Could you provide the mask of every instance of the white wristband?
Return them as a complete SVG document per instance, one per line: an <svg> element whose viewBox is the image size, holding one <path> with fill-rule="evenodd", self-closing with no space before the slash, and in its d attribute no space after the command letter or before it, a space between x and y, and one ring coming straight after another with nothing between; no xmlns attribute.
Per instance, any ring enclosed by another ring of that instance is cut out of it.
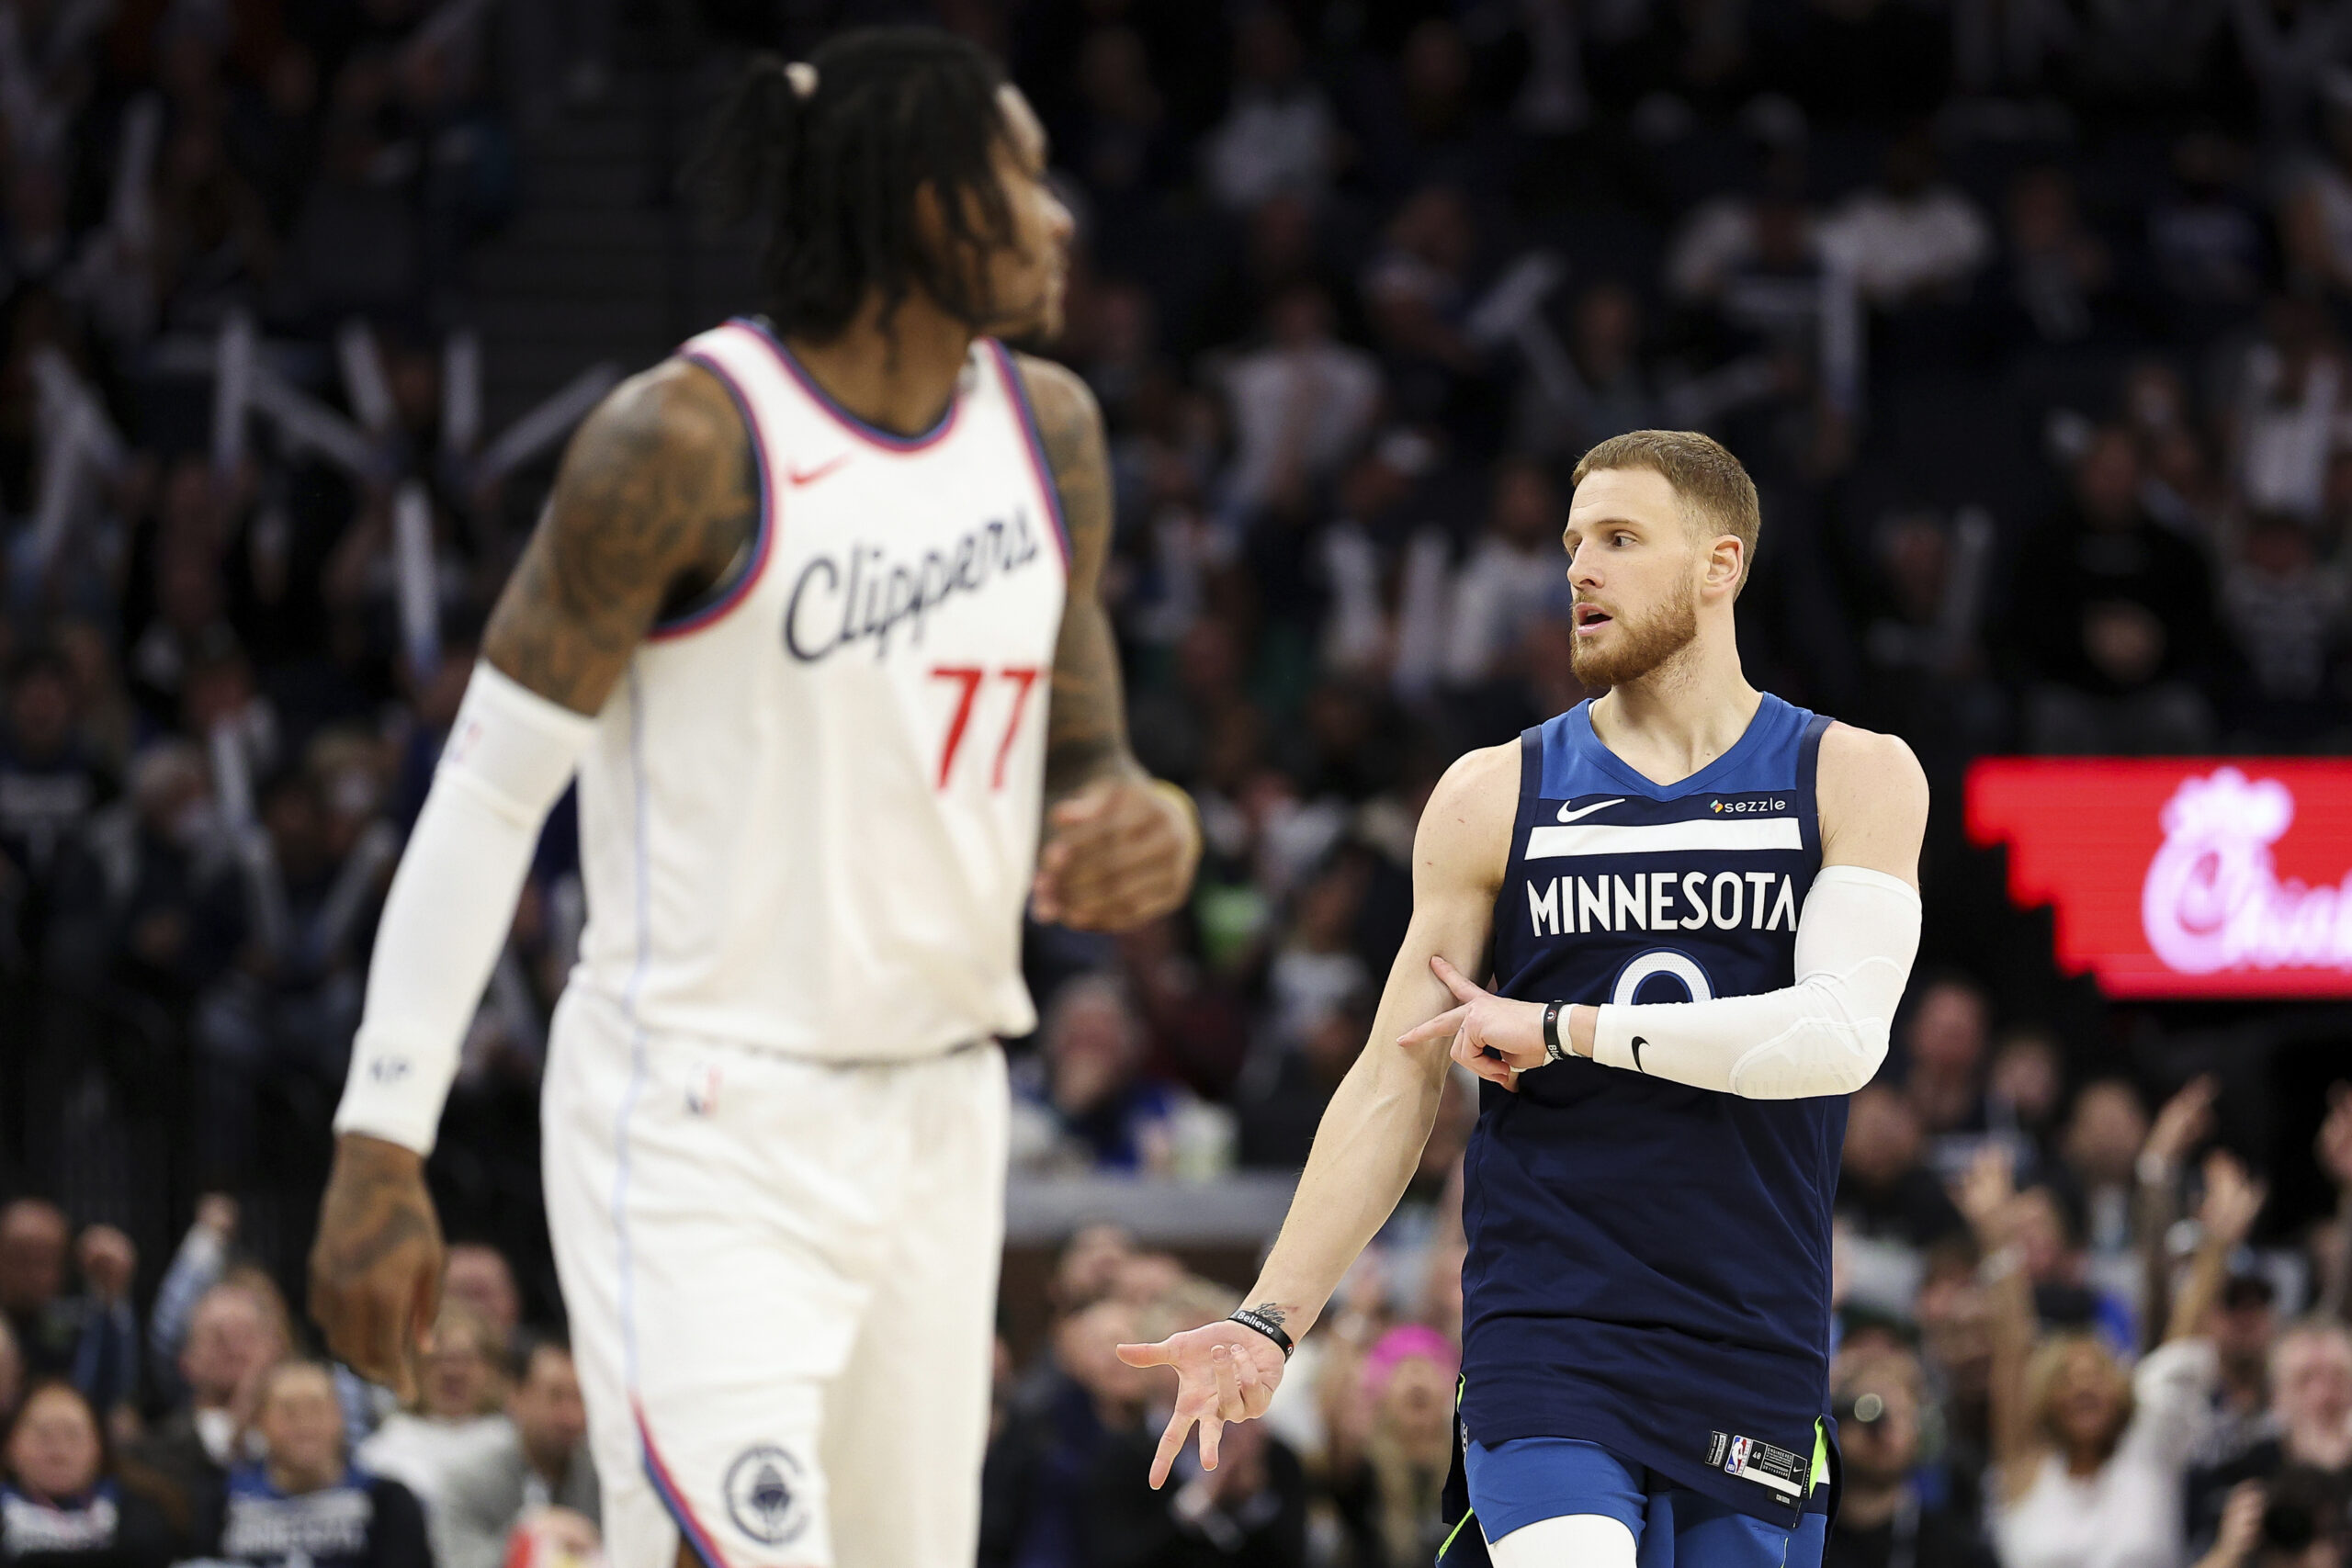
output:
<svg viewBox="0 0 2352 1568"><path fill-rule="evenodd" d="M594 732L595 722L527 690L485 663L478 663L426 799L388 895L368 978L366 1001L334 1131L362 1133L429 1154L463 1039L511 925L514 908L545 816L560 795Z"/></svg>

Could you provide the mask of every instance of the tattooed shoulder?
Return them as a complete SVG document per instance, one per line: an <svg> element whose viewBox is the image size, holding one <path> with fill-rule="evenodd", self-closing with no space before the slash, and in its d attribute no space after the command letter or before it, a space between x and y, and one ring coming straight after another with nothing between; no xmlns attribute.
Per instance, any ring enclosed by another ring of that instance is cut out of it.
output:
<svg viewBox="0 0 2352 1568"><path fill-rule="evenodd" d="M548 505L493 612L484 640L484 657L520 683L578 712L595 713L665 604L715 582L756 532L760 495L750 436L727 390L709 370L674 358L622 382L583 423L566 451Z"/></svg>

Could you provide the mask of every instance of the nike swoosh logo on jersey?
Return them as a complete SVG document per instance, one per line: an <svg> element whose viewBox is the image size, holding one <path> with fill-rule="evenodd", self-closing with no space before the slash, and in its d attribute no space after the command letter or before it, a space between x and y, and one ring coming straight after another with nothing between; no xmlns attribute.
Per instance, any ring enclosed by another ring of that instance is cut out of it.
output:
<svg viewBox="0 0 2352 1568"><path fill-rule="evenodd" d="M1590 814L1612 806L1623 803L1623 796L1597 803L1572 811L1565 803L1558 812L1557 820L1562 823L1570 823Z"/></svg>
<svg viewBox="0 0 2352 1568"><path fill-rule="evenodd" d="M808 484L826 476L848 461L850 454L842 453L812 469L787 468L786 477L788 485L796 488Z"/></svg>
<svg viewBox="0 0 2352 1568"><path fill-rule="evenodd" d="M1647 1073L1641 1062L1641 1050L1647 1043L1645 1037L1634 1035L1631 1041L1631 1050L1637 1071Z"/></svg>

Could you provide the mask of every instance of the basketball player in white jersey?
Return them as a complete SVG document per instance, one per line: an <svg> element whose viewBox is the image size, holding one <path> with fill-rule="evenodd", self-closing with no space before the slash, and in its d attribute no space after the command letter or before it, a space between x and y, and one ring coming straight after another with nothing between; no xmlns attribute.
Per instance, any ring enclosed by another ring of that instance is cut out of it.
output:
<svg viewBox="0 0 2352 1568"><path fill-rule="evenodd" d="M554 1028L543 1103L545 1190L616 1568L939 1568L973 1560L989 1392L1008 1104L999 1038L1035 1027L1019 965L1022 911L1095 930L1135 925L1182 902L1200 850L1189 800L1142 773L1126 746L1114 639L1096 591L1112 525L1102 431L1081 381L996 341L1057 326L1070 218L1045 183L1045 139L1030 108L980 51L940 32L878 30L840 35L806 63L757 62L722 111L695 173L724 206L775 205L763 279L771 317L728 322L615 391L571 442L547 511L503 598L383 916L311 1264L312 1308L338 1356L405 1393L437 1288L442 1246L422 1173L465 1030L501 943L542 818L576 771L589 922Z"/></svg>

